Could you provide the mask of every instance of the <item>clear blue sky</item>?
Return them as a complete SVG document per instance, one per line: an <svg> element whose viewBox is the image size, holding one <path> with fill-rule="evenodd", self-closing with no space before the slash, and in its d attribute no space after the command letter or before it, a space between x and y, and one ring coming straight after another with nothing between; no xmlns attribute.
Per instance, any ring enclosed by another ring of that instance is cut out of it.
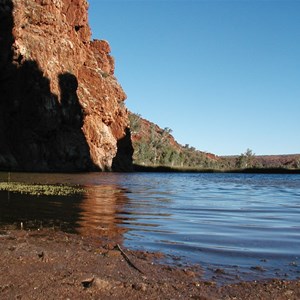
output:
<svg viewBox="0 0 300 300"><path fill-rule="evenodd" d="M141 0L132 1L128 0L88 0L90 4L89 19L94 38L109 41L116 64L115 75L127 94L126 104L129 109L156 123L163 128L168 127L172 129L175 139L182 144L188 144L202 150L221 155L239 154L250 148L257 154L277 154L300 153L300 1L267 1L243 0L231 1L163 0L159 1Z"/></svg>

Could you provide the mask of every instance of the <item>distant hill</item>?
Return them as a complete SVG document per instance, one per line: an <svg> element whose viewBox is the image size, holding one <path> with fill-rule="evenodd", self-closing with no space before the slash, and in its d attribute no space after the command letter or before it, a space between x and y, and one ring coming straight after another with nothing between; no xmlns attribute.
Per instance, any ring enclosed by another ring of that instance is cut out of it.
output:
<svg viewBox="0 0 300 300"><path fill-rule="evenodd" d="M130 113L129 116L131 132L131 136L134 150L133 161L135 165L146 166L163 166L185 168L195 168L204 169L219 168L220 158L213 154L200 151L188 145L182 145L177 142L172 135L172 130L169 128L162 129L157 125L143 118L139 114Z"/></svg>
<svg viewBox="0 0 300 300"><path fill-rule="evenodd" d="M230 169L242 167L255 168L275 168L296 169L300 169L300 154L278 155L254 155L254 153L247 164L246 159L246 154L242 154L238 156L220 156L220 159L226 161L228 166Z"/></svg>
<svg viewBox="0 0 300 300"><path fill-rule="evenodd" d="M280 172L281 169L286 170L291 170L300 169L300 154L288 155L257 156L248 148L245 153L234 156L218 156L214 154L205 152L198 150L191 146L187 145L182 145L177 142L172 135L172 130L169 128L162 128L155 124L143 118L137 114L129 112L130 127L132 143L134 148L133 161L134 165L142 167L149 167L151 168L164 167L162 170L178 169L179 170L201 170L224 171L234 171L249 170L256 171L268 170L276 172Z"/></svg>

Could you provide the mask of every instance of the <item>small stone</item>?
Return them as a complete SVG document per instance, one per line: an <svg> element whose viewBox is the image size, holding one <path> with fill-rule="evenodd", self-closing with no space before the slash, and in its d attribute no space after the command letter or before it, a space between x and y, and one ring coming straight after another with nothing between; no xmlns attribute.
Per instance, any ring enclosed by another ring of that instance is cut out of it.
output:
<svg viewBox="0 0 300 300"><path fill-rule="evenodd" d="M214 273L219 274L226 274L225 270L223 269L218 268L218 269L215 270Z"/></svg>
<svg viewBox="0 0 300 300"><path fill-rule="evenodd" d="M251 269L254 270L264 272L265 270L263 267L259 266L252 266Z"/></svg>
<svg viewBox="0 0 300 300"><path fill-rule="evenodd" d="M288 290L284 292L284 295L289 296L291 296L295 293L291 290Z"/></svg>
<svg viewBox="0 0 300 300"><path fill-rule="evenodd" d="M269 261L266 259L261 259L260 261L265 262Z"/></svg>
<svg viewBox="0 0 300 300"><path fill-rule="evenodd" d="M132 285L132 288L138 291L143 291L144 293L147 289L147 285L144 283L136 283Z"/></svg>
<svg viewBox="0 0 300 300"><path fill-rule="evenodd" d="M95 278L93 277L89 278L88 278L81 281L82 284L84 288L86 288L90 287L93 283Z"/></svg>
<svg viewBox="0 0 300 300"><path fill-rule="evenodd" d="M190 270L184 270L185 274L189 277L195 277L196 276L195 272L194 272Z"/></svg>
<svg viewBox="0 0 300 300"><path fill-rule="evenodd" d="M208 286L214 286L217 284L213 281L205 281L204 284Z"/></svg>

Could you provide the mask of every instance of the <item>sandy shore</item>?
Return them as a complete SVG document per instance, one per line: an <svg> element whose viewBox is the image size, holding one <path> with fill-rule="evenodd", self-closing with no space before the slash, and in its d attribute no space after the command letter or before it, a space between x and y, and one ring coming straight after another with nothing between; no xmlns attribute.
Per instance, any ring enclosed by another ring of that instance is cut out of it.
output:
<svg viewBox="0 0 300 300"><path fill-rule="evenodd" d="M257 282L243 282L231 285L219 286L214 282L201 280L201 270L193 267L183 269L170 267L153 262L161 255L144 252L130 251L118 246L118 238L108 241L75 235L47 229L37 231L9 230L0 232L0 299L202 299L300 299L300 280L292 281L272 280Z"/></svg>

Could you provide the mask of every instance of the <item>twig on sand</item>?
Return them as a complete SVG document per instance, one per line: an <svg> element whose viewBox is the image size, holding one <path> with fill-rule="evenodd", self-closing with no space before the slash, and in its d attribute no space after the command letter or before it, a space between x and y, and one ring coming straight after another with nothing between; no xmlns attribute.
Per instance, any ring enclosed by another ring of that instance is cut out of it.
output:
<svg viewBox="0 0 300 300"><path fill-rule="evenodd" d="M142 272L139 268L135 266L126 254L121 248L118 243L116 246L117 248L121 253L130 266L132 267L142 274L144 274L144 272Z"/></svg>

